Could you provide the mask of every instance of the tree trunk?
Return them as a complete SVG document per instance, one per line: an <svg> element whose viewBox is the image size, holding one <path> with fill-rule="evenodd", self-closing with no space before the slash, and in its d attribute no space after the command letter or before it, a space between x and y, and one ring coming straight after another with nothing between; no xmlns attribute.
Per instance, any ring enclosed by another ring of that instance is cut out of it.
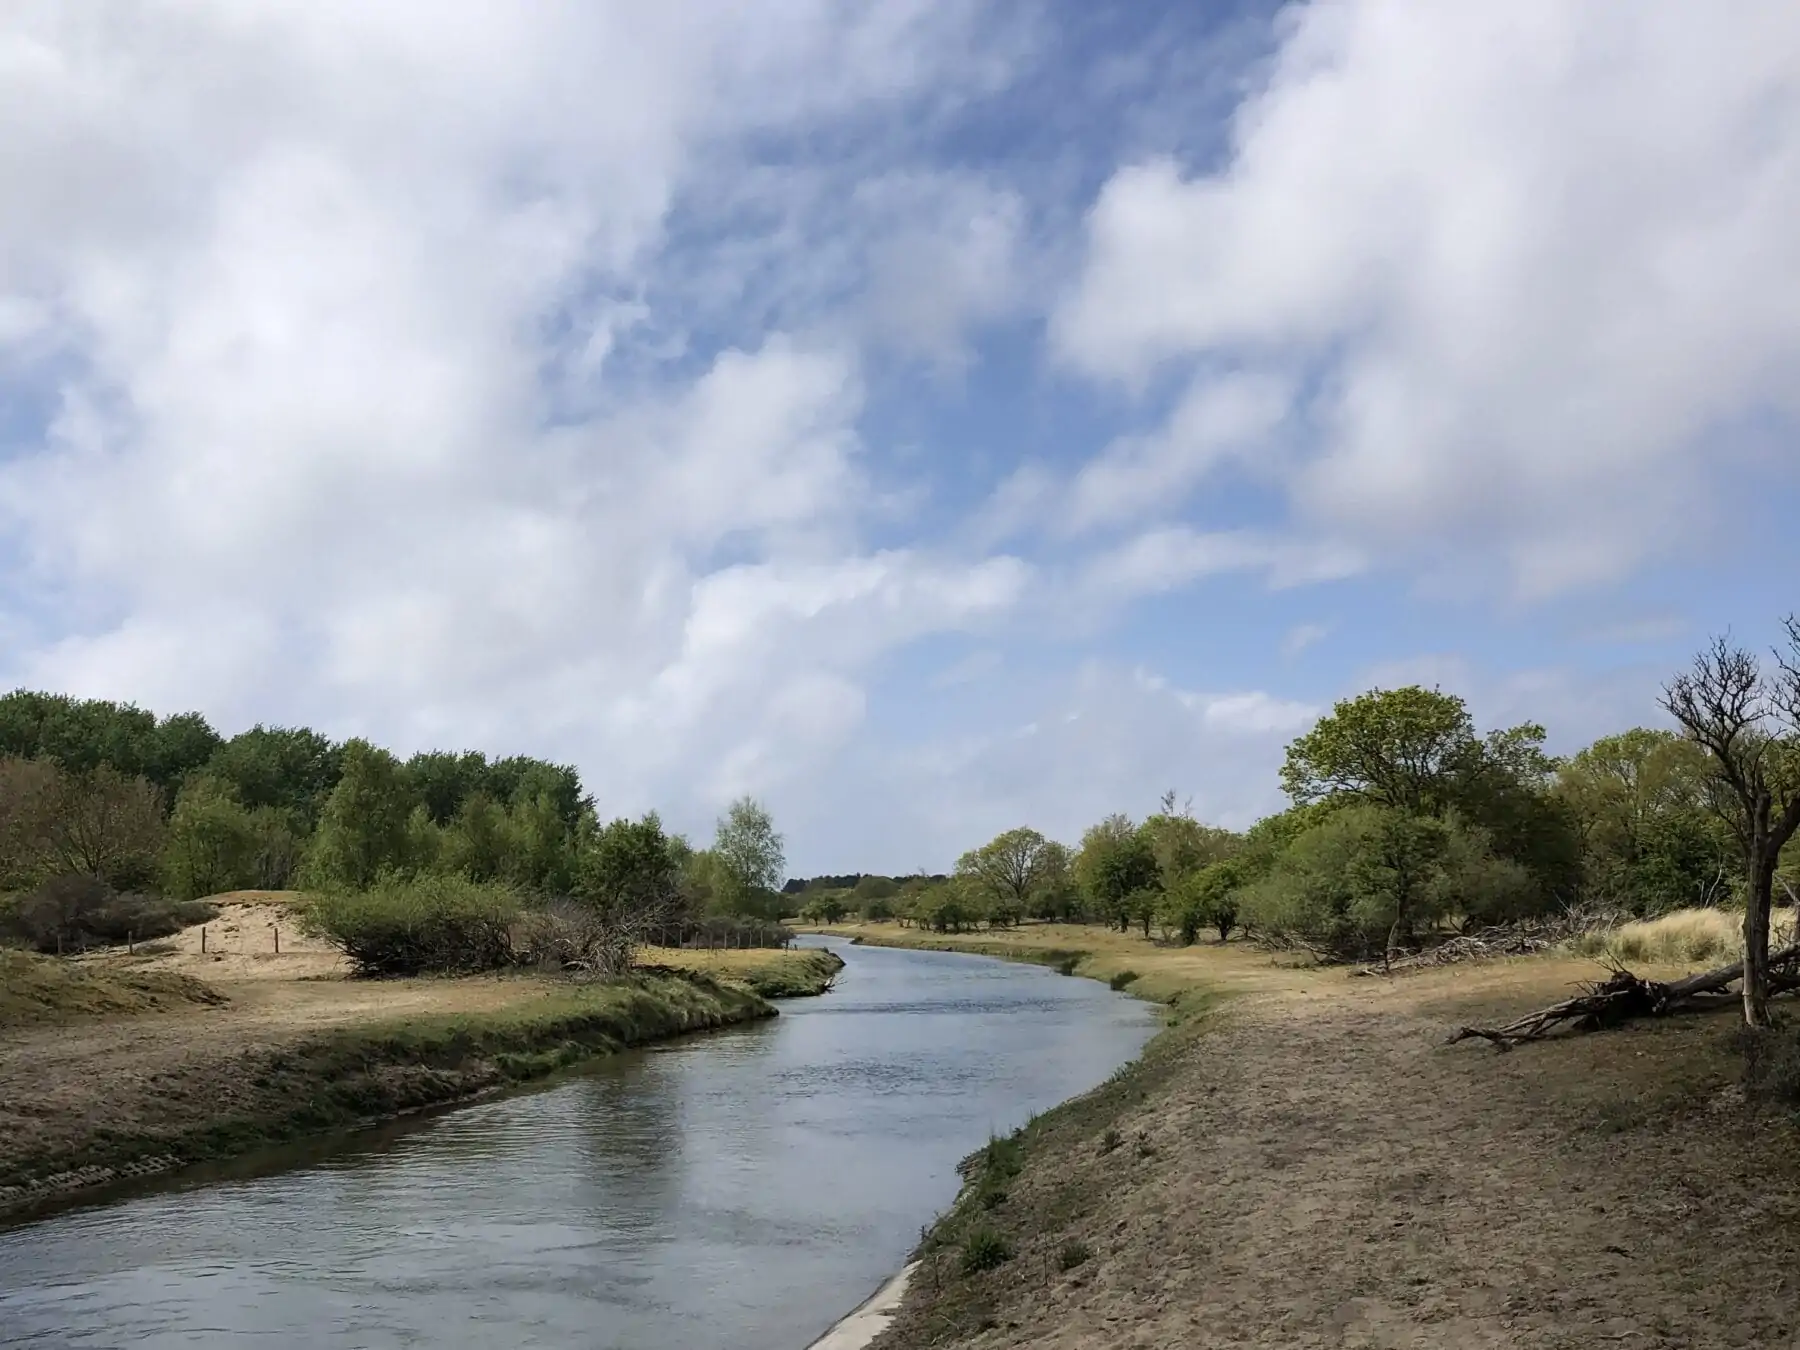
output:
<svg viewBox="0 0 1800 1350"><path fill-rule="evenodd" d="M1744 971L1742 985L1745 1021L1747 1026L1761 1028L1771 1026L1768 1008L1769 986L1769 943L1773 880L1775 860L1766 849L1759 849L1751 864L1744 924Z"/></svg>

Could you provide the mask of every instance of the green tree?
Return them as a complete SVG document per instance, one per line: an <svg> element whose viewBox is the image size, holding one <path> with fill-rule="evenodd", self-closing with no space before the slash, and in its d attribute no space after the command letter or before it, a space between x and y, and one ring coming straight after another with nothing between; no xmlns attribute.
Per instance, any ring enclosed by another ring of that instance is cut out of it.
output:
<svg viewBox="0 0 1800 1350"><path fill-rule="evenodd" d="M1165 889L1159 909L1159 920L1177 933L1183 945L1193 945L1202 929L1217 931L1220 943L1226 942L1238 923L1240 908L1238 895L1245 882L1245 869L1240 861L1228 858L1182 873Z"/></svg>
<svg viewBox="0 0 1800 1350"><path fill-rule="evenodd" d="M318 821L326 800L337 784L347 747L335 745L321 734L305 728L264 727L260 724L227 740L207 763L208 773L230 784L241 802L251 810L268 807L286 811L295 828L303 835L311 831Z"/></svg>
<svg viewBox="0 0 1800 1350"><path fill-rule="evenodd" d="M1281 774L1283 788L1296 803L1313 802L1333 794L1350 794L1380 805L1407 811L1441 811L1447 789L1477 746L1472 722L1461 698L1413 685L1397 690L1374 690L1340 702L1306 734L1290 744Z"/></svg>
<svg viewBox="0 0 1800 1350"><path fill-rule="evenodd" d="M150 747L146 776L164 790L168 800L173 801L179 789L188 778L202 770L224 742L200 712L189 712L162 718L157 722Z"/></svg>
<svg viewBox="0 0 1800 1350"><path fill-rule="evenodd" d="M1163 811L1147 818L1139 828L1156 862L1161 886L1166 889L1184 875L1234 856L1242 847L1242 838L1230 830L1204 824L1187 814L1173 812L1171 795L1165 799Z"/></svg>
<svg viewBox="0 0 1800 1350"><path fill-rule="evenodd" d="M514 821L503 807L484 792L477 792L463 800L445 831L440 854L440 865L444 871L465 875L477 882L493 881L509 876L517 849L514 837Z"/></svg>
<svg viewBox="0 0 1800 1350"><path fill-rule="evenodd" d="M1710 771L1704 750L1666 730L1638 728L1598 740L1560 766L1554 792L1574 819L1582 847L1584 891L1602 903L1646 914L1711 900L1736 871L1729 842L1706 804Z"/></svg>
<svg viewBox="0 0 1800 1350"><path fill-rule="evenodd" d="M513 853L509 869L517 883L540 893L559 893L568 890L574 878L575 864L572 829L551 792L542 791L516 799L509 814Z"/></svg>
<svg viewBox="0 0 1800 1350"><path fill-rule="evenodd" d="M555 764L527 756L513 756L493 762L487 772L485 789L509 809L547 794L568 830L577 828L585 807L591 810L591 804L584 795L578 772L573 766Z"/></svg>
<svg viewBox="0 0 1800 1350"><path fill-rule="evenodd" d="M1433 817L1386 807L1358 804L1341 809L1294 838L1265 878L1240 893L1244 921L1262 930L1296 937L1316 949L1341 958L1395 950L1409 944L1417 927L1441 915L1446 898L1441 876L1450 828Z"/></svg>
<svg viewBox="0 0 1800 1350"><path fill-rule="evenodd" d="M778 917L770 909L779 907L779 890L784 878L785 862L784 843L767 808L747 795L733 802L717 823L714 846L712 847L714 901L728 912L751 914L761 917Z"/></svg>
<svg viewBox="0 0 1800 1350"><path fill-rule="evenodd" d="M304 872L309 889L367 889L385 870L407 871L408 824L415 802L402 765L391 753L355 738L342 747L342 772L326 801L308 851Z"/></svg>
<svg viewBox="0 0 1800 1350"><path fill-rule="evenodd" d="M954 878L961 883L960 904L966 909L980 903L985 909L999 904L1003 919L1024 913L1037 890L1046 883L1055 864L1051 842L1033 828L1021 827L1004 832L982 846L964 853L957 861Z"/></svg>
<svg viewBox="0 0 1800 1350"><path fill-rule="evenodd" d="M263 807L250 812L254 841L251 883L257 889L276 890L287 889L294 881L304 861L306 840L294 823L290 812L274 807Z"/></svg>
<svg viewBox="0 0 1800 1350"><path fill-rule="evenodd" d="M407 775L434 825L444 826L450 823L465 801L477 793L493 794L487 757L479 751L428 751L415 754L406 761Z"/></svg>
<svg viewBox="0 0 1800 1350"><path fill-rule="evenodd" d="M1159 889L1160 876L1156 857L1149 836L1123 815L1112 815L1086 830L1073 864L1074 874L1096 913L1127 931L1132 920L1154 912L1154 900L1145 900Z"/></svg>
<svg viewBox="0 0 1800 1350"><path fill-rule="evenodd" d="M164 885L175 898L189 900L255 885L259 879L256 866L259 839L255 818L237 799L229 785L207 775L190 778L179 793L170 819L162 863Z"/></svg>

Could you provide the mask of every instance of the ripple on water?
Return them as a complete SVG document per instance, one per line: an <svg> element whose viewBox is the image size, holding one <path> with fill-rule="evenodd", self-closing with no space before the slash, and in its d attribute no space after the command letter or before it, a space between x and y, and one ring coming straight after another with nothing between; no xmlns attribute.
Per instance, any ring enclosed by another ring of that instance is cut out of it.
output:
<svg viewBox="0 0 1800 1350"><path fill-rule="evenodd" d="M1091 982L999 961L833 944L849 961L832 994L787 1005L777 1021L618 1057L549 1087L349 1139L330 1153L304 1149L200 1184L181 1178L103 1208L73 1209L0 1234L0 1340L9 1345L102 1346L613 1346L644 1350L795 1350L878 1285L957 1190L956 1163L989 1135L1100 1081L1137 1051L1154 1028L1147 1008Z"/></svg>

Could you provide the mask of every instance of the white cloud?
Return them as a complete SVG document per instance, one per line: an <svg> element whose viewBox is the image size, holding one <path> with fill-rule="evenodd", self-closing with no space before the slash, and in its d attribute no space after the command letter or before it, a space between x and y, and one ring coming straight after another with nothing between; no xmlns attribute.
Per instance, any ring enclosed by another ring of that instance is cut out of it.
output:
<svg viewBox="0 0 1800 1350"><path fill-rule="evenodd" d="M1666 726L1668 719L1655 702L1670 672L1664 664L1638 663L1599 671L1555 664L1502 672L1483 668L1458 652L1439 652L1378 662L1364 669L1353 685L1345 688L1346 696L1374 688L1391 689L1413 684L1439 688L1464 699L1479 730L1533 722L1544 725L1552 753L1571 753L1599 737L1634 726Z"/></svg>
<svg viewBox="0 0 1800 1350"><path fill-rule="evenodd" d="M1800 31L1800 8L1774 0L1717 10L1668 0L1621 9L1535 0L1419 5L1396 0L1350 0L1293 8L1266 86L1239 109L1231 158L1216 173L1193 176L1162 159L1118 171L1092 209L1086 270L1055 318L1054 339L1065 360L1090 373L1140 386L1167 362L1223 356L1307 374L1295 413L1316 428L1316 455L1289 478L1298 525L1347 533L1385 555L1421 554L1457 570L1502 569L1524 597L1612 579L1707 532L1736 462L1760 452L1743 427L1800 410Z"/></svg>
<svg viewBox="0 0 1800 1350"><path fill-rule="evenodd" d="M1081 530L1178 509L1197 482L1226 457L1265 447L1287 413L1290 392L1285 382L1262 375L1244 374L1195 381L1164 427L1151 434L1120 439L1080 470L1070 486L1066 529Z"/></svg>
<svg viewBox="0 0 1800 1350"><path fill-rule="evenodd" d="M447 741L575 759L608 808L662 805L706 819L716 798L778 782L837 748L863 717L862 674L884 651L927 632L975 628L1015 601L1028 575L1014 559L869 547L860 536L869 471L857 433L869 332L935 362L957 360L964 330L1007 306L1018 203L973 181L951 192L896 152L886 169L920 209L839 240L877 282L867 296L794 290L812 302L735 325L735 292L672 236L672 219L703 234L755 176L752 143L887 117L1004 82L1008 47L985 42L975 5L906 0L868 10L809 0L756 5L309 3L155 5L78 15L55 3L13 6L1 35L0 376L28 364L53 415L0 463L0 524L21 561L8 581L9 679L175 709L199 704L228 729L260 716L373 734L402 749ZM778 277L805 278L809 235L736 230ZM934 270L955 274L939 296L923 294Z"/></svg>
<svg viewBox="0 0 1800 1350"><path fill-rule="evenodd" d="M1198 532L1182 525L1149 530L1115 547L1095 553L1083 567L1079 590L1091 598L1121 598L1169 590L1206 576L1239 571L1262 571L1272 586L1281 587L1336 580L1356 574L1364 565L1357 551L1333 544L1307 544L1280 540L1249 532Z"/></svg>
<svg viewBox="0 0 1800 1350"><path fill-rule="evenodd" d="M871 869L948 868L959 850L978 845L1002 830L1027 823L1072 845L1088 825L1115 810L1141 817L1156 809L1161 791L1173 786L1202 819L1240 830L1283 803L1276 777L1286 743L1313 722L1320 710L1258 689L1216 693L1184 689L1154 674L1095 661L1026 700L1012 702L1012 718L977 733L939 736L906 745L870 746L815 783L796 783L785 798L821 837L795 841L811 850L860 859ZM843 797L844 774L861 785L854 801ZM920 857L919 840L936 842L939 852Z"/></svg>
<svg viewBox="0 0 1800 1350"><path fill-rule="evenodd" d="M1316 623L1303 623L1292 627L1284 637L1281 646L1282 654L1290 660L1295 658L1327 637L1331 631L1331 625Z"/></svg>

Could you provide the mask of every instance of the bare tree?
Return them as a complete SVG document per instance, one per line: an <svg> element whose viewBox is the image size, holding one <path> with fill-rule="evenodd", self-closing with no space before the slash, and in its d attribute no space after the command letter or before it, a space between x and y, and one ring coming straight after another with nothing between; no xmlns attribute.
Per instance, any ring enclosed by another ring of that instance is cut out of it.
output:
<svg viewBox="0 0 1800 1350"><path fill-rule="evenodd" d="M145 779L127 776L103 765L85 774L63 774L53 797L54 807L48 835L48 852L58 872L91 876L116 885L129 885L153 875L165 830L158 790Z"/></svg>
<svg viewBox="0 0 1800 1350"><path fill-rule="evenodd" d="M1687 736L1706 752L1711 764L1710 803L1736 836L1745 863L1746 897L1742 991L1746 1024L1753 1027L1768 1027L1769 943L1773 884L1781 850L1800 826L1800 619L1786 619L1787 653L1775 652L1776 670L1767 672L1754 654L1720 637L1666 687L1661 705L1679 722Z"/></svg>

